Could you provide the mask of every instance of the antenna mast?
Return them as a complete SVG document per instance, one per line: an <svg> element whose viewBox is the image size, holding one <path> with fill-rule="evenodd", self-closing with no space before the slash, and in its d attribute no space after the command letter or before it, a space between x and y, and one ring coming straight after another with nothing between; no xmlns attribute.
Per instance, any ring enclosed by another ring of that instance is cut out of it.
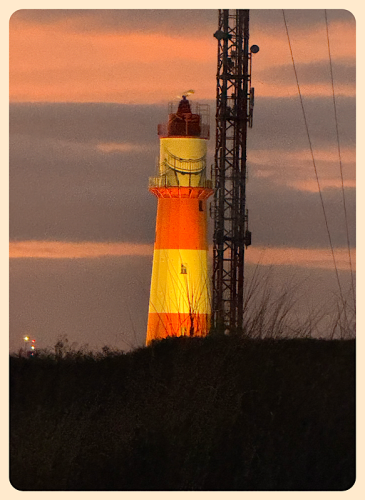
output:
<svg viewBox="0 0 365 500"><path fill-rule="evenodd" d="M213 176L215 187L212 216L214 220L213 253L213 326L221 331L236 332L242 330L243 322L244 260L244 251L251 243L251 234L248 230L248 216L246 206L246 160L247 126L252 127L252 115L254 99L254 90L251 86L251 54L259 50L257 46L252 46L249 52L249 10L225 10L219 10L218 30L214 35L218 42L217 91L216 104L216 139L215 160Z"/></svg>

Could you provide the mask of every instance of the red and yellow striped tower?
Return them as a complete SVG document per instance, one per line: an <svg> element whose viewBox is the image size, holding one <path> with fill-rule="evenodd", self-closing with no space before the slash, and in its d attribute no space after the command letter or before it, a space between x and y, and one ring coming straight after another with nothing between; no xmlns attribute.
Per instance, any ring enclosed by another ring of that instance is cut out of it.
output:
<svg viewBox="0 0 365 500"><path fill-rule="evenodd" d="M207 198L213 193L212 182L206 179L206 163L207 141L209 137L209 109L207 105L196 105L195 112L184 95L176 112L172 112L171 103L168 123L158 125L158 134L160 138L160 154L157 177L150 178L149 189L158 199L156 229L146 343L170 336L206 336L210 327L211 303L210 277L208 272L207 215Z"/></svg>

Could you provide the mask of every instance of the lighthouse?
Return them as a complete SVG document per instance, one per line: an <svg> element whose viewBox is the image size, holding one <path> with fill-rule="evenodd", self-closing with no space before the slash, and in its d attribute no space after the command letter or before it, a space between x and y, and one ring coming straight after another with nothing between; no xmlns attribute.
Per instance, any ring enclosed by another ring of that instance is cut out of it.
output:
<svg viewBox="0 0 365 500"><path fill-rule="evenodd" d="M209 106L190 103L185 94L178 104L169 103L168 122L158 125L158 133L160 140L160 153L157 169L157 176L149 178L149 189L158 199L156 223L156 233L154 249L146 343L167 337L186 336L206 336L210 330L211 302L210 275L208 271L207 214L207 199L213 193L212 182L206 178L206 164L207 142L209 138Z"/></svg>

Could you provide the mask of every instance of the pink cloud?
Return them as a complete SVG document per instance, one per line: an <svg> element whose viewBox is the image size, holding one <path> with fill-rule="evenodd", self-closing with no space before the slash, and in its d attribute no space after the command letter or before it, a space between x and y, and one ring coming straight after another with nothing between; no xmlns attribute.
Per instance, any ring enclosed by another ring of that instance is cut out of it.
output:
<svg viewBox="0 0 365 500"><path fill-rule="evenodd" d="M309 149L295 151L277 150L251 150L247 159L255 165L251 169L249 165L249 175L261 178L271 178L275 183L305 191L317 192L318 188L311 154ZM342 187L341 175L338 152L336 145L331 149L314 149L314 157L321 188L331 187L338 188ZM341 149L341 155L342 173L344 181L344 187L356 188L356 152L354 148L345 147Z"/></svg>
<svg viewBox="0 0 365 500"><path fill-rule="evenodd" d="M31 241L16 241L10 242L9 258L34 258L57 259L71 259L86 258L90 259L104 257L141 256L150 256L152 260L153 250L153 245L116 242L105 243L101 242L85 242L39 241L29 240ZM333 262L331 253L329 249L309 249L282 247L251 247L246 251L245 258L246 263L250 264L273 265L288 265L309 268L333 269ZM344 248L336 248L335 253L338 270L348 270L348 250ZM352 266L355 267L355 249L351 249Z"/></svg>

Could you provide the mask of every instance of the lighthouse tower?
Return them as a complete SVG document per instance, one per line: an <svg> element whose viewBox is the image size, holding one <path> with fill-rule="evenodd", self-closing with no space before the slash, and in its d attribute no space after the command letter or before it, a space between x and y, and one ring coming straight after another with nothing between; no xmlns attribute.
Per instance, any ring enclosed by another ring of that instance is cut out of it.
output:
<svg viewBox="0 0 365 500"><path fill-rule="evenodd" d="M206 336L210 327L211 303L210 278L208 273L207 214L206 200L213 193L212 182L206 178L206 163L207 141L209 137L209 106L196 104L195 109L184 95L177 108L170 102L168 122L157 126L160 139L160 155L158 165L158 175L149 179L149 189L158 199L156 229L146 342L171 336Z"/></svg>

